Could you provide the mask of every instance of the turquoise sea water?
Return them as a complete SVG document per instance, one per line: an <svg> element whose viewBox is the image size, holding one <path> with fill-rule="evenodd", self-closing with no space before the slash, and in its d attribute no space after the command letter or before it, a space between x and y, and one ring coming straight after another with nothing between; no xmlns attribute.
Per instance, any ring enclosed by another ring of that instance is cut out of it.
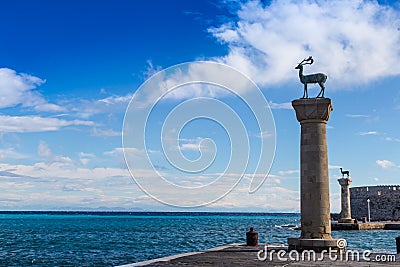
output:
<svg viewBox="0 0 400 267"><path fill-rule="evenodd" d="M264 214L242 213L56 213L28 214L24 213L12 214L0 214L0 266L110 266L126 264L175 254L206 249L231 243L245 243L245 233L252 225L259 233L259 243L287 243L287 237L298 237L301 232L280 226L290 224L299 224L299 214ZM400 235L400 231L376 231L334 231L333 236L339 238L346 238L349 247L357 249L368 249L384 252L395 253L395 237Z"/></svg>

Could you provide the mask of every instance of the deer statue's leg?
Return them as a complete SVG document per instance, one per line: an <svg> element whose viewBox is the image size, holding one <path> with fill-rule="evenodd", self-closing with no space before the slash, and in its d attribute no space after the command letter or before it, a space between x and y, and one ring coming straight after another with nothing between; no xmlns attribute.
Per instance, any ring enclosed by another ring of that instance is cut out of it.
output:
<svg viewBox="0 0 400 267"><path fill-rule="evenodd" d="M324 92L325 88L323 83L321 82L317 83L320 85L321 89L321 90L317 97L320 97L320 94L323 99L324 97Z"/></svg>
<svg viewBox="0 0 400 267"><path fill-rule="evenodd" d="M308 84L304 83L304 93L302 98L308 98L307 85Z"/></svg>
<svg viewBox="0 0 400 267"><path fill-rule="evenodd" d="M306 94L306 98L309 98L308 93L307 82L305 85Z"/></svg>

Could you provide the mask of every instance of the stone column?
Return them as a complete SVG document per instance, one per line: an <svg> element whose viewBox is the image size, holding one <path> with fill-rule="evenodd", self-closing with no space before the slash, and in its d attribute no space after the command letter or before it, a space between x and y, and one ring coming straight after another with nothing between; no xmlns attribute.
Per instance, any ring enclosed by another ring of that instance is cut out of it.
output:
<svg viewBox="0 0 400 267"><path fill-rule="evenodd" d="M354 219L351 218L350 196L350 192L349 185L351 184L352 180L349 178L340 178L342 179L338 179L338 181L341 186L341 210L340 217L338 221L340 223L354 223Z"/></svg>
<svg viewBox="0 0 400 267"><path fill-rule="evenodd" d="M289 250L300 250L310 249L316 251L320 251L330 248L337 248L337 239L331 238L330 206L328 164L328 157L326 133L326 124L333 109L331 99L327 98L306 98L292 101L292 105L296 112L296 116L301 125L300 167L301 218L301 238L288 238Z"/></svg>

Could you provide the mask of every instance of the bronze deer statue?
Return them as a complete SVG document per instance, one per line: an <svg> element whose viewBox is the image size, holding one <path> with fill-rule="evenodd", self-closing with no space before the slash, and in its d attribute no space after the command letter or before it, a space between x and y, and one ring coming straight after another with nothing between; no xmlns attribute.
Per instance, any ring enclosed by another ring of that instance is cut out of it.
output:
<svg viewBox="0 0 400 267"><path fill-rule="evenodd" d="M314 61L311 55L309 58L305 59L298 64L295 68L295 69L299 69L299 74L300 82L305 85L304 86L304 93L302 98L308 98L307 85L308 84L313 84L318 83L321 88L321 90L317 97L324 97L324 94L325 88L324 84L327 79L327 75L323 73L319 73L307 75L303 75L303 66L307 64L311 65Z"/></svg>

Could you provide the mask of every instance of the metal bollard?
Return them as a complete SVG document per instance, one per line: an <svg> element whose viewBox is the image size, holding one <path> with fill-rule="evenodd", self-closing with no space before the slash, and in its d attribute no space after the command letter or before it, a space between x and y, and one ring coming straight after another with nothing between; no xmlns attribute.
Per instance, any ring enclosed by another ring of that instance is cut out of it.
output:
<svg viewBox="0 0 400 267"><path fill-rule="evenodd" d="M397 252L399 255L400 251L400 236L398 237L396 237L396 244Z"/></svg>
<svg viewBox="0 0 400 267"><path fill-rule="evenodd" d="M254 227L250 227L250 231L246 233L246 245L249 246L257 246L258 244L258 233L254 231Z"/></svg>

